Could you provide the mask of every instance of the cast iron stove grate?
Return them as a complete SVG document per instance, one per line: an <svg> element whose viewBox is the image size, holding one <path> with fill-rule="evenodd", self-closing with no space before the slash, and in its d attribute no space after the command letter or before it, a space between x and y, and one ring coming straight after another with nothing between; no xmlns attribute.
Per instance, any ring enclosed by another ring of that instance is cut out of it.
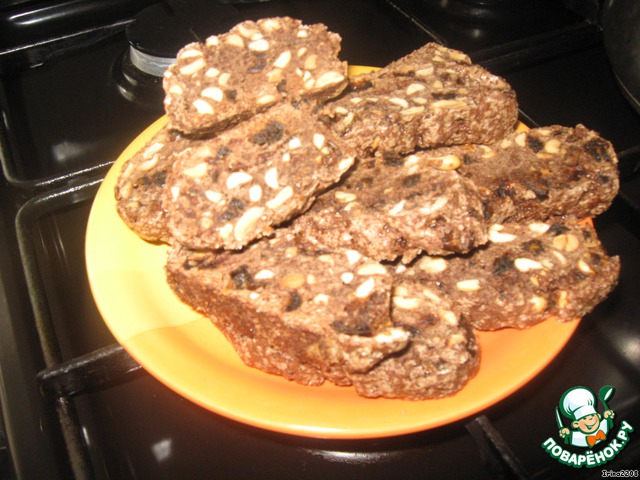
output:
<svg viewBox="0 0 640 480"><path fill-rule="evenodd" d="M79 205L85 214L100 183L99 177L109 165L105 164L90 172L84 171L65 179L48 178L36 185L48 191L34 196L23 205L17 217L16 226L26 279L46 368L37 374L37 381L44 401L57 413L69 460L70 470L77 479L98 477L76 409L76 400L147 375L135 361L118 344L106 342L86 353L65 359L61 352L62 339L57 336L47 282L43 277L38 243L34 241L34 230L54 212ZM520 80L519 74L551 59L561 58L600 45L599 28L591 21L574 23L522 40L515 39L498 45L486 45L471 52L472 58L498 74L513 75L513 81L526 83L526 79ZM467 419L456 431L466 432L465 442L472 443L472 449L483 462L485 471L477 474L482 478L548 478L565 471L541 468L528 472L526 466L531 464L523 454L505 420L491 410L471 419ZM612 230L619 234L620 227L631 234L627 240L631 249L640 239L637 225L640 218L640 203L636 201L632 191L621 195L611 213L602 221L606 229L613 225ZM618 142L623 178L628 185L638 182L638 150L640 142L630 143L622 139ZM424 31L425 35L447 43L445 36L440 36L409 8L414 2L388 1L389 5L414 26ZM546 119L533 109L525 108L521 119L531 126L544 123ZM622 354L615 358L629 378L638 373L640 366L632 363ZM639 451L627 451L618 466L631 465ZM637 402L628 401L619 413L629 419ZM26 50L14 58L32 61ZM114 24L117 30L123 28L126 22ZM404 445L402 438L390 446ZM591 472L592 476L600 478L600 472ZM19 187L25 186L20 182L14 182ZM424 455L429 453L430 448L425 448ZM560 367L554 366L556 374Z"/></svg>

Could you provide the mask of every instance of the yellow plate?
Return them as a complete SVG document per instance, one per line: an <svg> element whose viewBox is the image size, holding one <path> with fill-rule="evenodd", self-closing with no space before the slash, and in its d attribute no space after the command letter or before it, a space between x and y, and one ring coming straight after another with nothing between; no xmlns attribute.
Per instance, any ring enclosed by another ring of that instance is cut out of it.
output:
<svg viewBox="0 0 640 480"><path fill-rule="evenodd" d="M479 373L457 395L443 399L417 402L359 397L352 388L326 384L320 387L305 387L245 366L220 332L206 319L181 302L172 292L165 281L164 267L167 247L146 242L133 233L120 219L115 208L114 187L123 163L142 147L166 122L164 116L142 132L124 151L108 173L96 196L89 218L86 240L86 259L90 284L97 305L107 325L117 340L149 373L186 398L218 414L254 426L279 432L318 438L370 438L404 434L433 428L465 418L488 407L518 390L553 360L573 334L580 322L560 323L550 320L524 331L508 330L478 333L482 356Z"/></svg>

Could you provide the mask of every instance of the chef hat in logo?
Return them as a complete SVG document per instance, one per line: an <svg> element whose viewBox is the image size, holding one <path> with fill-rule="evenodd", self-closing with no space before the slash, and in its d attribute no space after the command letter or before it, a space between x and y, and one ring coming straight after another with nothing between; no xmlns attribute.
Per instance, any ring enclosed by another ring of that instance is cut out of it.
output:
<svg viewBox="0 0 640 480"><path fill-rule="evenodd" d="M589 415L593 415L597 413L595 408L596 402L596 397L591 391L583 387L575 387L565 392L560 401L560 408L564 416L574 420L578 420Z"/></svg>

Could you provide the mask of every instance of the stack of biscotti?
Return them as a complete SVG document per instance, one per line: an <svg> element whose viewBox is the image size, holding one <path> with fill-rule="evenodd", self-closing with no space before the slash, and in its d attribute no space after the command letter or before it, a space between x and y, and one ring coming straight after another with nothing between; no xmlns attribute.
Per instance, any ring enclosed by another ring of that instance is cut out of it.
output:
<svg viewBox="0 0 640 480"><path fill-rule="evenodd" d="M303 25L300 21L289 18L271 18L242 22L224 34L209 37L204 43L191 43L178 52L177 61L164 75L165 107L171 127L186 133L203 133L222 130L278 103L303 99L321 101L334 97L345 88L347 80L346 64L338 59L341 38L321 24Z"/></svg>
<svg viewBox="0 0 640 480"><path fill-rule="evenodd" d="M309 106L284 103L250 118L212 138L197 141L175 156L175 161L166 183L164 204L169 212L168 227L176 240L194 249L241 249L255 239L271 234L273 227L306 210L317 193L337 182L352 165L354 160L339 138L322 123L313 121Z"/></svg>
<svg viewBox="0 0 640 480"><path fill-rule="evenodd" d="M616 285L620 261L606 255L592 226L578 220L599 214L609 206L618 189L616 158L610 144L588 129L554 126L518 133L516 93L500 78L473 64L463 53L431 43L376 71L347 79L346 65L339 60L340 38L322 25L303 25L300 21L285 17L243 22L226 33L183 48L164 78L168 124L123 166L116 188L117 209L124 221L145 240L171 243L166 268L167 282L183 301L207 316L221 330L246 364L306 385L318 385L326 381L353 388L362 396L418 400L448 396L463 388L479 369L480 353L473 329L525 328L552 316L564 322L589 312Z"/></svg>
<svg viewBox="0 0 640 480"><path fill-rule="evenodd" d="M242 247L252 240L270 232L271 226L287 219L305 209L320 190L337 181L353 161L353 155L343 143L310 113L317 104L337 95L347 87L347 65L338 58L341 38L323 25L304 25L298 20L284 17L242 22L224 34L208 38L205 43L191 43L178 52L176 63L164 75L165 101L168 123L145 148L127 162L116 186L118 210L123 220L144 238L153 241L171 241L175 236L195 248Z"/></svg>
<svg viewBox="0 0 640 480"><path fill-rule="evenodd" d="M419 148L468 143L489 143L497 140L512 131L517 119L517 103L515 93L504 80L471 63L470 58L460 52L430 43L380 70L352 79L350 88L339 98L325 105L319 114L354 147L360 157L376 152L389 155L410 153Z"/></svg>
<svg viewBox="0 0 640 480"><path fill-rule="evenodd" d="M286 229L279 229L273 237L253 244L241 251L194 251L177 244L172 247L167 266L168 281L180 297L211 318L233 345L245 363L306 385L318 385L327 380L339 385L351 385L363 396L386 396L418 399L440 397L457 391L476 371L479 359L477 345L471 329L459 319L445 299L424 301L416 306L405 291L394 287L393 271L353 250L325 252L304 251L296 247Z"/></svg>
<svg viewBox="0 0 640 480"><path fill-rule="evenodd" d="M115 192L116 204L118 213L128 226L141 237L150 241L170 242L171 238L167 223L167 216L163 203L163 199L167 175L172 168L176 155L183 151L190 142L177 131L164 127L150 139L144 147L133 155L125 164L119 175Z"/></svg>
<svg viewBox="0 0 640 480"><path fill-rule="evenodd" d="M453 310L478 330L495 330L503 328L526 328L552 317L561 322L570 321L588 313L605 298L616 283L620 267L618 258L607 256L590 222L580 222L570 218L550 218L543 222L533 222L494 224L490 230L489 243L468 256L424 256L408 267L403 266L394 271L399 281L412 282L439 293L451 301Z"/></svg>
<svg viewBox="0 0 640 480"><path fill-rule="evenodd" d="M582 125L572 128L553 126L512 133L492 144L470 144L421 150L405 156L376 155L360 162L337 187L321 195L307 214L294 220L293 226L302 244L312 244L316 248L334 248L341 245L360 250L378 260L394 260L400 256L406 264L422 251L432 256L467 253L487 242L490 227L495 223L545 220L553 216L567 216L579 219L598 215L607 209L617 193L619 186L616 155L609 143Z"/></svg>

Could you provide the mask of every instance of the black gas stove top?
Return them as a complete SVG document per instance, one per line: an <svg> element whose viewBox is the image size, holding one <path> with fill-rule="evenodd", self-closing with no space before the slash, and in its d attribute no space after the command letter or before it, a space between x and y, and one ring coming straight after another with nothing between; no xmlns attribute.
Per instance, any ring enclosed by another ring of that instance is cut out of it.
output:
<svg viewBox="0 0 640 480"><path fill-rule="evenodd" d="M562 393L579 384L596 391L605 384L616 387L610 404L618 425L640 426L640 306L637 298L640 281L640 118L619 90L603 44L598 0L360 0L208 2L189 1L43 2L7 1L0 8L0 133L3 175L0 185L0 379L3 423L0 438L0 478L194 479L415 478L602 478L602 470L637 469L640 464L640 438L633 432L622 450L597 468L571 468L553 457L554 450L542 445L551 436L559 442L554 412ZM538 376L503 401L475 415L443 427L398 437L362 440L328 440L290 436L250 427L210 412L186 400L146 373L115 341L98 312L88 284L84 255L85 230L94 195L115 158L145 127L163 114L160 79L152 69L189 39L224 31L239 21L277 15L293 16L307 23L322 22L343 37L342 58L352 64L383 65L432 40L467 52L474 60L509 81L518 94L522 121L530 126L583 124L613 142L620 159L622 190L612 208L595 221L606 250L622 259L621 283L611 296L584 320L563 351Z"/></svg>

